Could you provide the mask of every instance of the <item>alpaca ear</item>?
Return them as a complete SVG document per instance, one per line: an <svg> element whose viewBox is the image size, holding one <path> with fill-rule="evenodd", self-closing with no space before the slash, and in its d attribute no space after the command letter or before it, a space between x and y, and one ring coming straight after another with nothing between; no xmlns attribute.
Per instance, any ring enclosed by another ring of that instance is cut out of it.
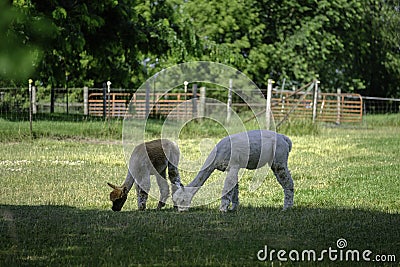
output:
<svg viewBox="0 0 400 267"><path fill-rule="evenodd" d="M112 184L107 182L107 183L111 188L116 189L117 189L117 186L116 186Z"/></svg>

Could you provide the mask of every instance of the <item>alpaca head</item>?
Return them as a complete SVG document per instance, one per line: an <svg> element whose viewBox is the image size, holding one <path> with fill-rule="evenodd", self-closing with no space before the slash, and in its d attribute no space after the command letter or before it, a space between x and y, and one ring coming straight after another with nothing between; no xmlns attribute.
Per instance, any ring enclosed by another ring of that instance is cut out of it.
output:
<svg viewBox="0 0 400 267"><path fill-rule="evenodd" d="M191 201L195 192L196 192L196 188L188 187L181 187L175 192L173 196L173 200L174 204L178 207L178 211L182 212L183 211L188 211L189 207L190 207Z"/></svg>
<svg viewBox="0 0 400 267"><path fill-rule="evenodd" d="M124 204L127 199L128 191L126 186L122 187L116 186L110 183L107 183L110 187L114 189L110 194L110 199L113 203L112 208L113 211L120 211L122 208Z"/></svg>

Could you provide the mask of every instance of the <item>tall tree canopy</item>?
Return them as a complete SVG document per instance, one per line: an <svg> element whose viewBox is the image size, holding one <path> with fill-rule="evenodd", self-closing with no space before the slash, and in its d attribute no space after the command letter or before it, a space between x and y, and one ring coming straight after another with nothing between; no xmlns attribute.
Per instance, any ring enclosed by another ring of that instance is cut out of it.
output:
<svg viewBox="0 0 400 267"><path fill-rule="evenodd" d="M17 84L29 76L48 86L64 86L68 78L69 86L100 86L105 80L111 80L115 87L136 88L150 76L162 69L178 63L196 60L209 60L230 65L244 72L261 87L265 87L268 79L272 78L279 83L285 78L287 84L301 84L315 78L321 79L322 90L332 91L340 87L344 91L357 91L367 95L400 97L400 0L247 0L198 0L194 1L180 0L105 0L95 1L83 0L77 1L55 0L18 0L10 1L0 0L0 37L7 42L0 42L0 84ZM18 69L11 61L28 67Z"/></svg>

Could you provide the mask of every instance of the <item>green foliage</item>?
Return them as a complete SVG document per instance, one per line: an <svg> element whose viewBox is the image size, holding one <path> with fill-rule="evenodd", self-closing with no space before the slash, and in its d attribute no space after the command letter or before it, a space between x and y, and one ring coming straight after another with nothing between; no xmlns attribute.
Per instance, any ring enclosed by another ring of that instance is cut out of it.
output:
<svg viewBox="0 0 400 267"><path fill-rule="evenodd" d="M0 53L0 83L8 82L7 86L14 85L8 81L9 79L16 83L23 82L27 84L28 79L42 58L42 45L49 39L54 29L47 23L49 22L46 18L36 15L29 4L19 4L11 5L5 0L0 0Z"/></svg>
<svg viewBox="0 0 400 267"><path fill-rule="evenodd" d="M142 27L132 7L132 1L103 1L103 3L88 1L74 3L38 1L35 5L37 12L51 18L52 24L56 27L57 31L40 67L40 76L46 84L50 84L54 87L63 87L67 81L69 87L80 87L84 85L101 87L102 83L107 80L113 80L116 86L127 86L137 66L137 52L135 48L140 42L135 38Z"/></svg>
<svg viewBox="0 0 400 267"><path fill-rule="evenodd" d="M18 84L29 75L48 87L77 87L90 86L101 87L104 81L111 80L114 87L137 88L149 77L161 70L175 64L190 61L203 60L223 63L241 70L261 87L266 87L268 78L274 79L278 86L284 78L287 86L303 84L315 78L322 80L320 88L325 91L334 91L340 87L343 92L354 91L369 95L399 97L400 71L400 31L398 26L400 21L400 7L398 1L370 0L309 0L299 1L295 0L205 1L164 0L158 1L105 0L99 1L15 1L10 5L3 0L1 4L4 9L0 16L0 33L5 42L0 43L0 51L1 84Z"/></svg>
<svg viewBox="0 0 400 267"><path fill-rule="evenodd" d="M229 48L229 55L222 54L223 59L213 57L211 51L209 59L233 65L246 73L261 87L265 87L270 77L279 82L286 78L286 85L305 83L317 77L322 81L321 88L325 91L335 91L338 87L344 91L358 91L368 88L366 94L371 95L385 93L391 96L398 95L399 91L398 82L400 77L397 73L400 54L398 44L400 40L398 21L400 17L398 3L373 0L363 1L355 0L349 1L345 0L301 1L288 0L276 1L265 0L263 1L209 1L183 2L184 12L191 20L196 33L204 40L216 42L221 48ZM397 71L391 68L396 65Z"/></svg>

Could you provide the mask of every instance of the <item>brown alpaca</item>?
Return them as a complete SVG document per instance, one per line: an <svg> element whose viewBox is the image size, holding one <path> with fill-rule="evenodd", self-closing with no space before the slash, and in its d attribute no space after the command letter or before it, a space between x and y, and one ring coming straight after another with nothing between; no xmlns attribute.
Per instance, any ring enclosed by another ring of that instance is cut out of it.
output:
<svg viewBox="0 0 400 267"><path fill-rule="evenodd" d="M171 183L172 191L173 195L177 189L183 186L180 181L180 178L178 168L180 153L178 146L172 141L165 139L158 139L137 145L134 149L130 158L128 172L125 180L122 186L118 186L108 183L108 185L114 189L110 194L110 200L113 202L112 211L120 211L123 206L134 183L135 185L137 194L138 206L138 210L145 210L148 197L148 193L150 190L150 175L155 175L160 191L160 198L157 209L160 209L164 206L169 195L169 186L166 180L166 172L168 168L168 177Z"/></svg>

